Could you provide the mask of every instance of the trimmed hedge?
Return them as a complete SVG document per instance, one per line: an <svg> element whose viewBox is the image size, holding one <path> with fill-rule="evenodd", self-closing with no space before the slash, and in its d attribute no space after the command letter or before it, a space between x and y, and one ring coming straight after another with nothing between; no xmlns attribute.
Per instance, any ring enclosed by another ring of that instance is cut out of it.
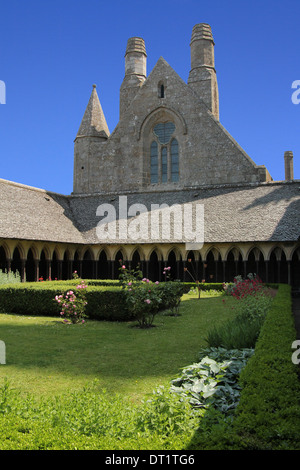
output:
<svg viewBox="0 0 300 470"><path fill-rule="evenodd" d="M240 378L240 384L242 388L240 400L233 423L226 423L221 416L207 419L206 424L212 423L211 428L201 426L190 445L189 449L212 449L271 450L300 450L300 395L299 366L292 363L292 344L296 337L296 333L292 311L291 287L287 285L278 285L278 291L263 325L255 348L255 352L242 372Z"/></svg>
<svg viewBox="0 0 300 470"><path fill-rule="evenodd" d="M52 281L9 284L0 285L0 312L5 313L14 313L22 315L55 316L59 316L60 309L57 303L54 299L56 295L63 294L72 289L82 281L80 280L72 280L68 281ZM125 297L126 293L118 281L87 280L86 297L87 302L86 313L87 317L91 319L113 321L128 321L132 320L130 313L126 306ZM176 295L180 287L180 296L190 288L182 283L162 283L158 286L161 292L161 310L169 308L173 291ZM169 289L163 289L166 284ZM169 288L173 285L173 289Z"/></svg>
<svg viewBox="0 0 300 470"><path fill-rule="evenodd" d="M34 283L26 283L0 286L0 312L7 313L14 313L22 315L59 316L60 309L58 304L54 299L56 295L64 294L70 289L75 287L78 282L63 282L50 281L52 282ZM125 305L125 292L118 286L92 286L88 285L86 292L87 303L86 314L90 319L119 321L131 319Z"/></svg>

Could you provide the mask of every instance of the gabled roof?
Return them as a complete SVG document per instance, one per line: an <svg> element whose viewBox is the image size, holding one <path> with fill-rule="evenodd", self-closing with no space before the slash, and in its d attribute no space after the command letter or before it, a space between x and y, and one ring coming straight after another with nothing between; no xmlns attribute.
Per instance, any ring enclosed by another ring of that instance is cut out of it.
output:
<svg viewBox="0 0 300 470"><path fill-rule="evenodd" d="M81 137L103 137L107 138L110 134L106 121L99 99L96 89L96 85L93 85L93 89L87 106L79 129L76 138Z"/></svg>

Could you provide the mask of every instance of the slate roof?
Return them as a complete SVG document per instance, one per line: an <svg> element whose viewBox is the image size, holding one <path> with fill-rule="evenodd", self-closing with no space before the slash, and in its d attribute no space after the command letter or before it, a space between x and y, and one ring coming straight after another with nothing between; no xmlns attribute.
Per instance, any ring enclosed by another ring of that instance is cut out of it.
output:
<svg viewBox="0 0 300 470"><path fill-rule="evenodd" d="M204 239L205 243L272 241L276 242L297 241L300 235L300 180L289 182L278 182L243 185L229 185L195 188L178 191L133 193L123 194L74 195L66 196L0 179L0 238L5 238L63 242L80 244L121 243L119 238L99 239L96 228L102 217L97 214L97 208L103 204L110 204L109 208L114 207L118 218L120 196L127 197L127 210L134 204L143 204L149 212L152 204L180 205L192 203L194 208L198 205L204 207ZM142 237L136 238L129 237L122 242L130 243L165 243L171 241L162 236L150 239L147 231L146 214L141 214ZM166 212L159 224L166 220ZM128 224L132 224L132 219L128 218Z"/></svg>
<svg viewBox="0 0 300 470"><path fill-rule="evenodd" d="M84 243L85 239L75 226L73 215L70 210L68 199L64 196L42 190L0 179L0 237L5 238L48 241Z"/></svg>

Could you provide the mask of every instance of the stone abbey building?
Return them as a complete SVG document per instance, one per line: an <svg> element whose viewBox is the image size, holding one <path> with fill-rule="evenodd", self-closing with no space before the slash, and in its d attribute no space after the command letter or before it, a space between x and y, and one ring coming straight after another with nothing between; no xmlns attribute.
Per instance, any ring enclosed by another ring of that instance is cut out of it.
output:
<svg viewBox="0 0 300 470"><path fill-rule="evenodd" d="M220 123L218 89L214 58L214 42L210 25L198 24L193 27L190 46L191 66L186 84L161 56L148 77L146 69L147 55L143 39L135 37L128 40L125 56L125 74L120 89L120 116L116 128L110 132L94 85L74 143L74 187L71 195L62 195L0 179L1 200L0 205L0 268L20 272L23 280L29 281L49 278L68 279L76 269L83 278L118 278L119 259L129 267L135 267L139 262L145 276L153 280L163 280L163 267L169 265L174 278L191 281L186 266L197 279L216 282L229 281L237 274L258 273L264 281L289 283L296 286L300 284L300 181L294 180L292 151L283 154L284 177L283 181L274 181L265 167L254 162Z"/></svg>

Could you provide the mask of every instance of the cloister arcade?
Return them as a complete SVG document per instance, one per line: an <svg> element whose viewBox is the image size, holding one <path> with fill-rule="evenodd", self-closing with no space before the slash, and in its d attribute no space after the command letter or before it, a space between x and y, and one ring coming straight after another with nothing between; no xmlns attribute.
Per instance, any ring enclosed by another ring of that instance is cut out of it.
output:
<svg viewBox="0 0 300 470"><path fill-rule="evenodd" d="M264 282L277 282L286 283L300 287L300 244L284 244L262 243L251 244L243 243L231 245L227 244L206 245L199 251L185 251L185 244L156 246L150 245L103 245L79 246L71 244L60 244L11 240L1 240L0 245L0 269L20 273L22 281L36 281L50 279L71 279L75 270L82 279L118 279L120 265L120 261L130 269L140 266L144 276L154 281L160 281L164 280L163 270L166 265L171 267L170 274L172 279L180 279L184 281L203 280L207 282L230 282L237 275L245 276L249 273L257 273Z"/></svg>

